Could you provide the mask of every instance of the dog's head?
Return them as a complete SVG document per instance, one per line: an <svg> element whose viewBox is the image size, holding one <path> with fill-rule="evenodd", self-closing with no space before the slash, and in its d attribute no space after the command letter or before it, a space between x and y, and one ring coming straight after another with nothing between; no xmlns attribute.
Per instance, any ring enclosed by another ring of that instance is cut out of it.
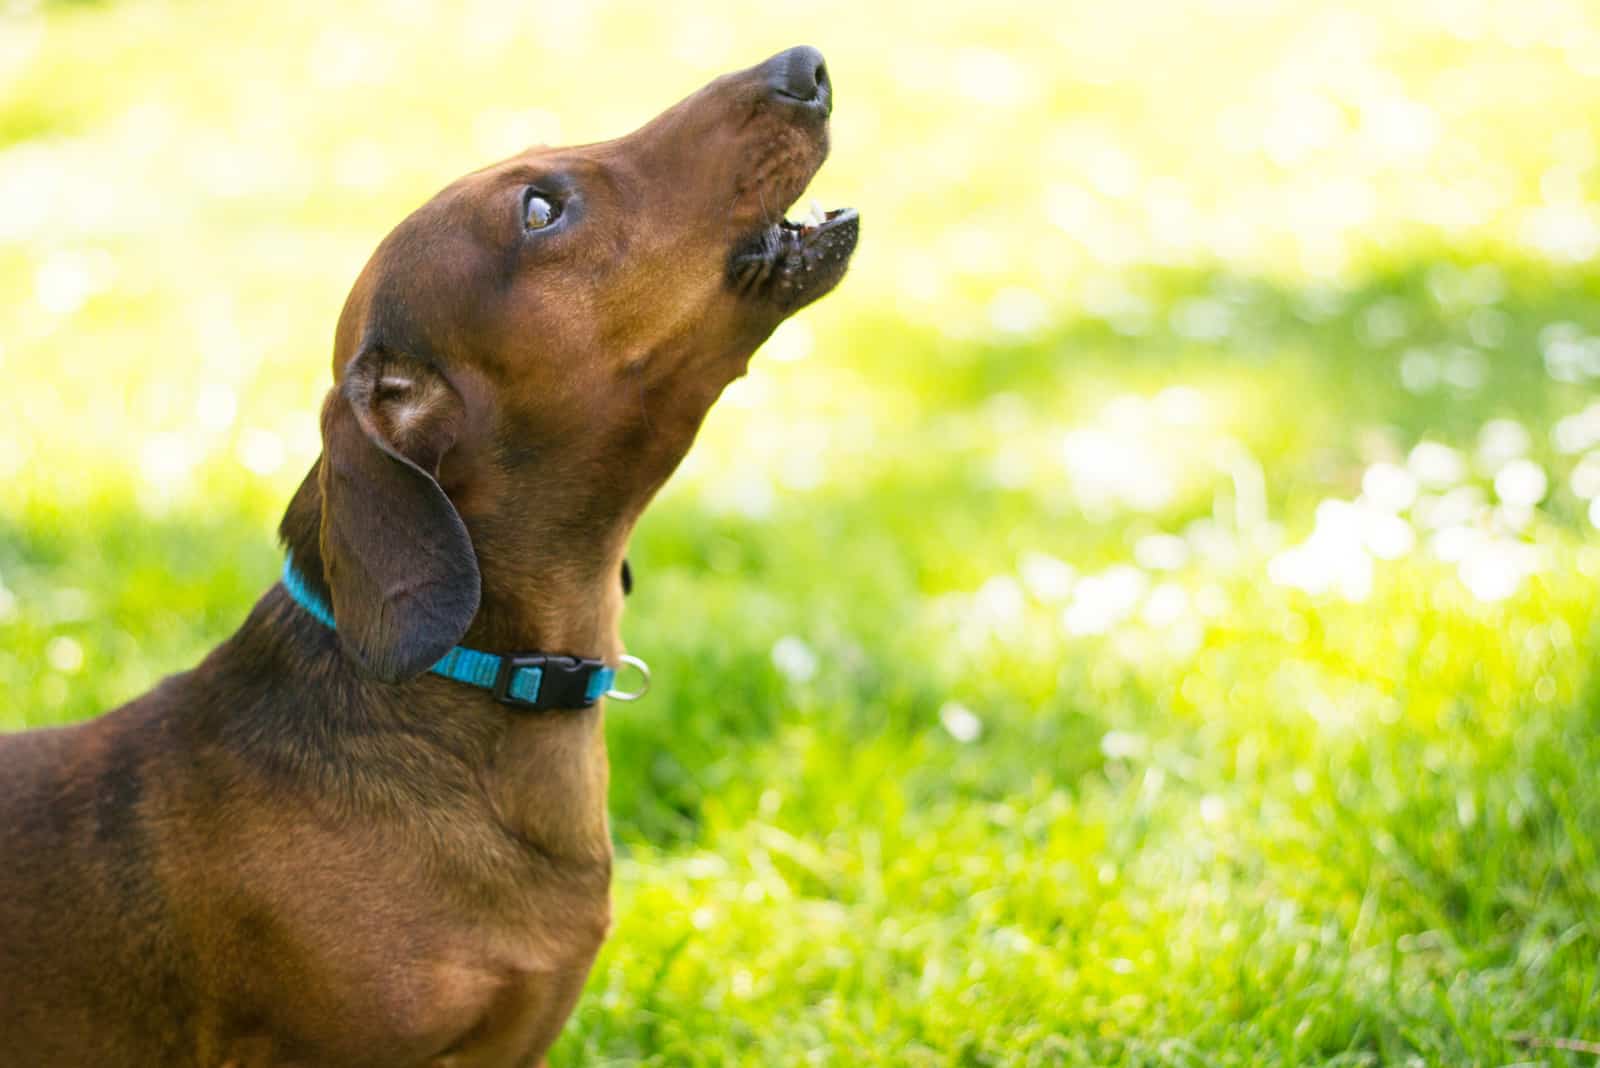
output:
<svg viewBox="0 0 1600 1068"><path fill-rule="evenodd" d="M576 578L614 566L635 517L685 454L708 408L782 319L834 288L844 272L859 232L854 211L834 211L798 224L783 218L826 157L833 87L819 51L801 46L714 81L625 138L572 148L537 147L453 182L384 239L356 283L339 321L334 360L337 383L324 408L319 555L343 642L378 677L396 681L420 673L468 631L484 598L519 595L542 572L526 557L552 551Z"/></svg>

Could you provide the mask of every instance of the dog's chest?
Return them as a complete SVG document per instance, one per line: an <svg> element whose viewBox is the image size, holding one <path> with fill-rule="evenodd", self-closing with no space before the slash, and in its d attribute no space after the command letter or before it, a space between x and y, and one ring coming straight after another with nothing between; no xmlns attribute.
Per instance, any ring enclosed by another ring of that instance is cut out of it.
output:
<svg viewBox="0 0 1600 1068"><path fill-rule="evenodd" d="M521 1064L527 1051L552 1038L578 992L609 925L608 871L558 864L478 821L467 821L472 833L452 833L454 821L442 819L429 828L409 823L350 835L302 825L274 848L252 850L254 857L285 857L284 864L248 863L234 889L249 906L229 924L247 933L232 967L244 1000L230 1016L253 1021L250 1030L230 1036L239 1068L298 1062L293 1051L316 1050L312 1063L331 1065L435 1065L462 1068Z"/></svg>

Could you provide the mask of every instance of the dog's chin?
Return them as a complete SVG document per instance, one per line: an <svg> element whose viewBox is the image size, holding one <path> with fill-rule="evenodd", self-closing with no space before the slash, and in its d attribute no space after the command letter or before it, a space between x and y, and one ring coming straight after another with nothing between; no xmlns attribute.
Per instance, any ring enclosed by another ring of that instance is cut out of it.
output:
<svg viewBox="0 0 1600 1068"><path fill-rule="evenodd" d="M854 209L844 208L823 213L813 207L811 217L798 223L782 218L762 228L735 246L729 261L729 283L736 293L752 304L786 317L830 292L844 276L859 236L859 215Z"/></svg>

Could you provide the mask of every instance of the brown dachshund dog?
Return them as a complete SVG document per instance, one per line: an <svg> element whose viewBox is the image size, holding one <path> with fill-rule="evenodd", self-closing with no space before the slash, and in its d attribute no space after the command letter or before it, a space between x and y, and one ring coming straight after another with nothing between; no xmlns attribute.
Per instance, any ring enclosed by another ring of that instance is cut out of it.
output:
<svg viewBox="0 0 1600 1068"><path fill-rule="evenodd" d="M0 1064L22 1068L281 1068L539 1065L573 1007L608 927L611 864L601 706L592 690L543 711L429 670L452 649L550 653L549 682L562 655L617 665L625 545L642 510L685 454L710 406L780 321L838 284L858 238L855 212L841 210L799 225L782 218L825 158L832 89L819 52L799 47L711 83L626 138L577 148L537 148L457 180L384 239L355 284L336 328L333 387L322 410L323 453L289 505L280 533L305 589L272 586L236 633L193 669L93 722L0 737ZM332 628L305 605L330 605Z"/></svg>

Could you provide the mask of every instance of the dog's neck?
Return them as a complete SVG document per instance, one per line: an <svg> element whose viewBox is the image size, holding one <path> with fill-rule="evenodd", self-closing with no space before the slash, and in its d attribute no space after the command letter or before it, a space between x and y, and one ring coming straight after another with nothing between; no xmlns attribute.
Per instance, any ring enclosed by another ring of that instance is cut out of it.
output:
<svg viewBox="0 0 1600 1068"><path fill-rule="evenodd" d="M514 518L466 515L481 574L480 607L461 644L494 653L542 653L599 659L615 665L622 652L619 627L622 608L621 569L630 524L617 523L610 534L571 530L568 525L525 515ZM320 545L322 500L314 467L290 502L279 533L312 591L331 602Z"/></svg>
<svg viewBox="0 0 1600 1068"><path fill-rule="evenodd" d="M473 532L482 581L479 610L462 643L494 652L540 652L600 659L615 665L623 651L620 639L620 621L623 605L621 569L626 544L622 537L584 539L580 544L555 548L555 537L535 529L523 529L520 524L479 525Z"/></svg>
<svg viewBox="0 0 1600 1068"><path fill-rule="evenodd" d="M601 708L531 714L515 711L476 688L425 676L423 685L451 687L448 713L474 721L462 727L488 740L479 756L481 777L504 824L549 855L591 859L610 857L606 809L608 774ZM479 613L461 644L492 653L540 652L597 658L615 664L620 653L619 623L622 606L620 571L626 538L590 539L575 551L554 554L534 524L470 523L482 550L479 559L483 585ZM310 588L328 597L319 540L322 503L314 467L288 507L279 532Z"/></svg>

